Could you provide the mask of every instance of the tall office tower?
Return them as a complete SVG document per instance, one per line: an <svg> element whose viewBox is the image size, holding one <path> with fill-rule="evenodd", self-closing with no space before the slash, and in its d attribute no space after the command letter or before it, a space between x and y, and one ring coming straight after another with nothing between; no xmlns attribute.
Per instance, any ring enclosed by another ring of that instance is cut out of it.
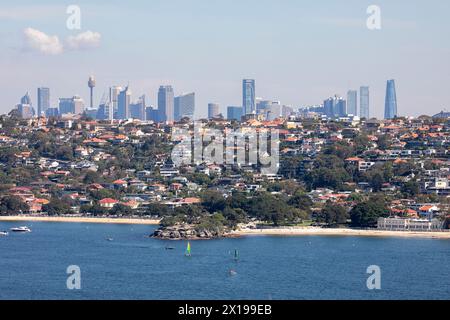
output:
<svg viewBox="0 0 450 320"><path fill-rule="evenodd" d="M193 120L194 116L195 108L195 93L187 93L189 94L185 94L175 97L174 102L174 120L179 122L182 118L186 117L192 120Z"/></svg>
<svg viewBox="0 0 450 320"><path fill-rule="evenodd" d="M158 109L157 109L152 106L148 106L150 107L146 107L146 120L149 121L160 122Z"/></svg>
<svg viewBox="0 0 450 320"><path fill-rule="evenodd" d="M49 88L41 87L37 89L38 101L38 109L37 116L45 116L46 114L46 110L51 107L50 106L50 92Z"/></svg>
<svg viewBox="0 0 450 320"><path fill-rule="evenodd" d="M395 80L388 80L387 83L386 93L385 104L385 119L392 119L396 117L397 117L398 113L397 112L397 102L395 84Z"/></svg>
<svg viewBox="0 0 450 320"><path fill-rule="evenodd" d="M256 108L256 113L259 114L266 114L266 113L270 108L272 105L273 101L269 100L261 100L257 103Z"/></svg>
<svg viewBox="0 0 450 320"><path fill-rule="evenodd" d="M341 98L339 99L338 99L336 107L336 113L338 117L345 117L348 115L347 108L347 103L345 99Z"/></svg>
<svg viewBox="0 0 450 320"><path fill-rule="evenodd" d="M113 111L112 114L114 118L118 110L118 97L120 93L123 89L121 86L111 86L109 92L109 101L111 105Z"/></svg>
<svg viewBox="0 0 450 320"><path fill-rule="evenodd" d="M59 113L60 115L67 114L82 114L84 110L84 103L80 96L74 96L71 98L60 98L59 101Z"/></svg>
<svg viewBox="0 0 450 320"><path fill-rule="evenodd" d="M370 119L370 104L369 87L367 86L361 86L360 89L360 118Z"/></svg>
<svg viewBox="0 0 450 320"><path fill-rule="evenodd" d="M145 96L141 96L135 103L130 104L129 108L130 112L130 117L134 119L138 119L143 121L146 119L145 106Z"/></svg>
<svg viewBox="0 0 450 320"><path fill-rule="evenodd" d="M28 92L26 92L26 94L21 98L20 103L23 104L27 104L31 106L32 105L31 98Z"/></svg>
<svg viewBox="0 0 450 320"><path fill-rule="evenodd" d="M228 106L227 111L227 119L230 120L234 120L241 121L241 119L243 115L243 109L242 107L234 106Z"/></svg>
<svg viewBox="0 0 450 320"><path fill-rule="evenodd" d="M93 90L96 84L94 77L95 76L90 76L88 82L88 86L90 89L90 109L92 109L94 108L93 103Z"/></svg>
<svg viewBox="0 0 450 320"><path fill-rule="evenodd" d="M343 117L347 115L347 107L346 102L343 98L336 95L333 97L331 97L324 101L324 114L330 118Z"/></svg>
<svg viewBox="0 0 450 320"><path fill-rule="evenodd" d="M95 118L99 120L113 120L112 113L113 112L111 103L109 101L107 102L101 103L97 111L96 117Z"/></svg>
<svg viewBox="0 0 450 320"><path fill-rule="evenodd" d="M357 116L358 115L357 108L357 96L358 94L356 90L349 90L347 94L347 111L349 115Z"/></svg>
<svg viewBox="0 0 450 320"><path fill-rule="evenodd" d="M46 110L45 114L47 118L52 117L56 117L60 114L59 113L58 107L51 107Z"/></svg>
<svg viewBox="0 0 450 320"><path fill-rule="evenodd" d="M126 119L130 116L129 109L131 98L131 92L128 86L118 94L118 104L117 119L122 119L120 120Z"/></svg>
<svg viewBox="0 0 450 320"><path fill-rule="evenodd" d="M16 108L20 116L24 119L28 119L34 117L35 113L34 109L32 106L31 99L28 92L20 99L20 104L16 105Z"/></svg>
<svg viewBox="0 0 450 320"><path fill-rule="evenodd" d="M208 119L218 118L217 117L219 116L220 112L220 108L219 104L213 103L209 103L208 106Z"/></svg>
<svg viewBox="0 0 450 320"><path fill-rule="evenodd" d="M168 85L166 86L160 86L158 93L158 107L159 117L161 122L174 122L174 92L172 86Z"/></svg>
<svg viewBox="0 0 450 320"><path fill-rule="evenodd" d="M251 79L244 79L243 82L243 109L244 115L249 114L256 112L255 95L255 80Z"/></svg>

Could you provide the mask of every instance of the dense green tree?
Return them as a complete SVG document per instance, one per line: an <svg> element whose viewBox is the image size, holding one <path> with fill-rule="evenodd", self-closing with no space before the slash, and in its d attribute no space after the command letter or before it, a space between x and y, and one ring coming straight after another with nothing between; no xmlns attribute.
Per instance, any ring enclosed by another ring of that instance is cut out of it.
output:
<svg viewBox="0 0 450 320"><path fill-rule="evenodd" d="M53 216L71 214L73 213L70 204L58 198L52 197L49 203L44 205L43 204L42 210L46 212L47 212L48 215Z"/></svg>
<svg viewBox="0 0 450 320"><path fill-rule="evenodd" d="M349 215L346 209L340 205L329 202L327 202L325 206L323 208L318 216L318 221L326 223L331 226L335 225L346 224L350 216Z"/></svg>
<svg viewBox="0 0 450 320"><path fill-rule="evenodd" d="M403 185L401 189L402 193L406 195L408 197L413 197L417 196L420 192L420 186L418 182L416 181L412 181L412 180L403 184Z"/></svg>
<svg viewBox="0 0 450 320"><path fill-rule="evenodd" d="M378 199L369 199L368 201L362 202L358 204L350 211L351 223L352 227L360 227L364 228L369 227L375 227L377 224L378 218L388 216L385 202Z"/></svg>
<svg viewBox="0 0 450 320"><path fill-rule="evenodd" d="M16 196L8 196L10 195L3 197L0 201L0 214L3 215L14 215L27 212L29 210L29 206L20 198Z"/></svg>
<svg viewBox="0 0 450 320"><path fill-rule="evenodd" d="M113 208L109 210L109 214L112 215L125 216L129 216L133 215L133 211L129 206L119 203L115 205L114 206Z"/></svg>

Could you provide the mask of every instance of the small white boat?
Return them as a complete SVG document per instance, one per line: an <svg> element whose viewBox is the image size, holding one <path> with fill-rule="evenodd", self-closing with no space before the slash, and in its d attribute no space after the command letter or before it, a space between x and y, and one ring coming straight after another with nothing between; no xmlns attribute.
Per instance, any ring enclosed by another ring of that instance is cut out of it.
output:
<svg viewBox="0 0 450 320"><path fill-rule="evenodd" d="M25 226L20 226L22 227L11 228L10 231L15 232L31 232L31 229Z"/></svg>
<svg viewBox="0 0 450 320"><path fill-rule="evenodd" d="M0 231L0 236L7 236L10 234L6 231Z"/></svg>

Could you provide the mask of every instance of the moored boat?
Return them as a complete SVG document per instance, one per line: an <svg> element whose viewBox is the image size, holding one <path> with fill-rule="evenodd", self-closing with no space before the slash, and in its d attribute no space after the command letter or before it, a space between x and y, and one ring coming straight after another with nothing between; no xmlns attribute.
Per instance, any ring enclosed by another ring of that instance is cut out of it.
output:
<svg viewBox="0 0 450 320"><path fill-rule="evenodd" d="M25 226L20 226L22 227L11 228L10 231L15 232L31 232L31 229Z"/></svg>

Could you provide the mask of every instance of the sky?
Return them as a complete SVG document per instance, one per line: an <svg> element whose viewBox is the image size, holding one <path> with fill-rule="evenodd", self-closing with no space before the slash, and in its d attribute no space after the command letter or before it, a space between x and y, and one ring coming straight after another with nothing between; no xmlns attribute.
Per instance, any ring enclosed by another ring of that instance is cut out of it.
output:
<svg viewBox="0 0 450 320"><path fill-rule="evenodd" d="M96 77L95 104L99 102L110 86L129 84L135 100L144 93L147 98L147 104L156 105L158 86L169 84L173 86L176 94L196 92L196 117L206 116L208 102L219 103L224 114L228 105L242 105L242 78L256 79L256 96L296 107L319 104L325 99L336 94L346 97L347 91L365 85L370 86L371 116L383 117L386 85L387 79L395 79L399 114L410 116L438 113L442 110L450 110L450 2L446 0L411 1L401 0L337 0L197 0L97 1L93 0L51 1L2 1L0 3L0 113L5 113L12 109L26 92L30 93L34 106L37 106L37 87L44 86L51 88L51 106L57 106L58 98L80 95L88 106L89 96L88 79L91 74ZM366 24L369 15L366 8L376 4L381 10L381 30L370 30ZM80 7L80 29L69 29L66 24L71 15L65 12L70 4Z"/></svg>

